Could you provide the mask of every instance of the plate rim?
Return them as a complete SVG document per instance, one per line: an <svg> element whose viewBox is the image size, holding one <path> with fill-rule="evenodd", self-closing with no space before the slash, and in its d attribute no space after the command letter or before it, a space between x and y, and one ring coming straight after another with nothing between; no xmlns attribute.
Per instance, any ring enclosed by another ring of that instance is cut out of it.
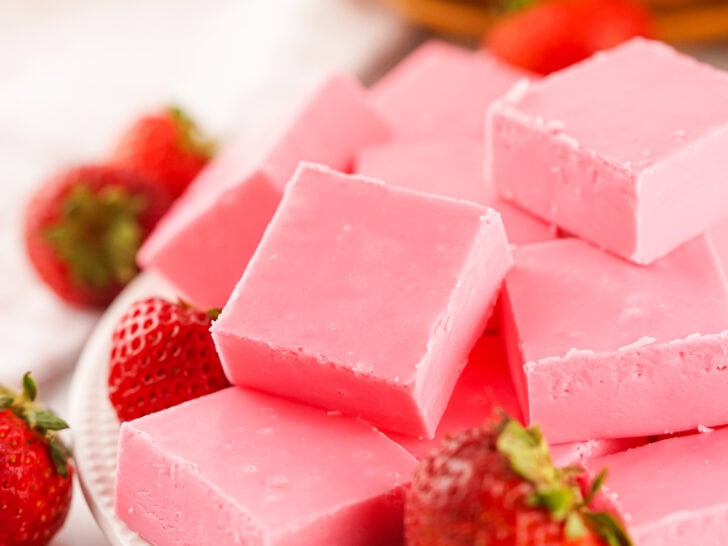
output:
<svg viewBox="0 0 728 546"><path fill-rule="evenodd" d="M97 469L100 463L110 468L116 468L116 445L120 425L107 398L106 381L108 366L108 358L99 359L101 353L107 353L111 333L118 319L133 302L148 297L174 297L174 290L163 280L153 273L143 272L122 291L102 315L82 349L70 384L68 414L73 444L73 458L77 477L87 504L97 524L112 546L146 546L150 544L128 528L124 522L116 516L113 507L115 473L110 477ZM98 434L86 429L92 429L90 421L94 421L93 426L100 425ZM91 415L90 409L100 412Z"/></svg>

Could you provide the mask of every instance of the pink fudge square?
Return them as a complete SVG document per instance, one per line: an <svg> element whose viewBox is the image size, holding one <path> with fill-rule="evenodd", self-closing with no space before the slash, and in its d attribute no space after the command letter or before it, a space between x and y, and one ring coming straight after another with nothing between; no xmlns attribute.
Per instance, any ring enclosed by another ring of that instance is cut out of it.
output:
<svg viewBox="0 0 728 546"><path fill-rule="evenodd" d="M716 546L728 544L728 497L725 492L728 481L728 429L665 440L588 462L587 467L594 475L606 467L609 474L604 489L605 503L621 515L636 546Z"/></svg>
<svg viewBox="0 0 728 546"><path fill-rule="evenodd" d="M402 542L403 491L410 479L417 461L401 448L361 421L334 415L260 393L231 388L122 425L120 437L115 507L118 516L145 539L157 546L186 544L225 546L239 545L254 546L319 546L326 544L345 546L399 546Z"/></svg>
<svg viewBox="0 0 728 546"><path fill-rule="evenodd" d="M424 458L448 436L469 428L480 427L487 421L497 417L497 411L501 410L522 421L522 414L505 353L502 338L492 335L486 335L479 340L469 356L468 363L457 383L451 399L439 425L434 439L418 438L401 434L390 433L389 437L401 445L414 456L419 459ZM645 443L645 437L635 439L620 439L594 440L551 446L552 457L556 466L566 466L581 462L587 459L618 452Z"/></svg>
<svg viewBox="0 0 728 546"><path fill-rule="evenodd" d="M649 267L634 265L599 251L578 239L564 239L516 249L515 264L505 283L503 328L517 389L529 420L540 423L549 440L559 443L589 439L645 436L692 429L701 424L710 426L728 423L728 405L724 404L728 385L728 296L725 277L709 239L700 236Z"/></svg>
<svg viewBox="0 0 728 546"><path fill-rule="evenodd" d="M335 75L323 82L275 132L262 139L259 135L251 136L223 151L201 175L162 221L140 251L139 261L143 268L158 272L174 285L183 298L202 307L222 307L242 274L280 200L284 187L300 160L308 160L326 164L338 170L350 169L355 151L361 147L387 139L389 132L379 115L371 108L365 91L354 78L344 75Z"/></svg>
<svg viewBox="0 0 728 546"><path fill-rule="evenodd" d="M524 72L502 63L483 52L475 52L442 42L433 40L419 47L374 86L371 92L373 102L389 122L396 139L482 138L484 129L484 119L486 108L510 88L512 84L528 76Z"/></svg>
<svg viewBox="0 0 728 546"><path fill-rule="evenodd" d="M512 262L500 216L489 208L385 185L379 181L338 173L317 165L303 164L296 173L256 253L211 332L230 382L282 395L328 409L362 417L379 427L418 436L433 435L468 355L482 331L501 282Z"/></svg>
<svg viewBox="0 0 728 546"><path fill-rule="evenodd" d="M555 231L542 221L517 209L498 198L493 188L487 184L484 175L484 152L482 139L453 139L438 141L395 141L365 148L356 155L355 172L382 180L386 183L459 199L464 199L495 208L501 215L509 242L519 245L554 239Z"/></svg>
<svg viewBox="0 0 728 546"><path fill-rule="evenodd" d="M728 216L728 186L725 182L724 156L728 143L728 74L676 53L669 45L637 39L538 81L518 88L490 109L486 134L489 175L503 197L576 235L637 263L649 264Z"/></svg>

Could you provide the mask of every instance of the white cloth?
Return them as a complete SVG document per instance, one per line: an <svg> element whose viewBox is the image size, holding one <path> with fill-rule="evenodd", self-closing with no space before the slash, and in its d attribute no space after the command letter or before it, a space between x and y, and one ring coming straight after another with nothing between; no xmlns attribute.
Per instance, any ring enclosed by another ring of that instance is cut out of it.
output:
<svg viewBox="0 0 728 546"><path fill-rule="evenodd" d="M373 2L357 0L105 0L0 0L0 215L0 381L16 382L20 374L31 369L40 380L64 369L74 357L93 324L95 315L69 309L59 302L35 279L26 263L20 237L23 203L31 188L59 166L79 161L101 161L119 131L143 110L175 102L188 109L213 134L226 138L251 128L276 114L298 91L332 68L346 69L368 80L413 40L405 25Z"/></svg>

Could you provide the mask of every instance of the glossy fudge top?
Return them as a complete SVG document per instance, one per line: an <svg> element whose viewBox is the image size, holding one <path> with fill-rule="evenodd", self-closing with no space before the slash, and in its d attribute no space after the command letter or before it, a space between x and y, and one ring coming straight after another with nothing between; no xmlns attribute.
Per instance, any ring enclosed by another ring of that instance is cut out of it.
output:
<svg viewBox="0 0 728 546"><path fill-rule="evenodd" d="M587 462L586 467L595 474L605 467L610 472L604 490L632 528L672 519L676 521L692 516L695 511L707 510L728 504L725 486L728 482L728 430L721 430L665 440L624 452Z"/></svg>
<svg viewBox="0 0 728 546"><path fill-rule="evenodd" d="M246 337L285 351L298 347L312 355L325 355L327 360L347 365L356 372L396 383L410 383L416 375L415 365L427 354L431 330L440 326L436 321L448 307L452 291L461 277L463 268L483 223L500 222L496 211L464 201L458 201L386 185L376 180L344 175L317 165L302 164L287 190L277 214L221 316L212 329L216 332L245 332Z"/></svg>
<svg viewBox="0 0 728 546"><path fill-rule="evenodd" d="M563 137L574 144L593 152L613 163L629 170L642 171L701 137L728 124L728 74L681 54L664 44L638 38L531 84L521 93L512 93L506 102L505 111L515 111L515 115L526 116L525 122L541 126L543 130Z"/></svg>
<svg viewBox="0 0 728 546"><path fill-rule="evenodd" d="M566 356L573 350L612 352L632 345L666 342L682 339L694 334L716 334L728 329L728 296L724 274L718 263L712 243L704 236L684 245L671 254L648 267L634 265L605 253L577 239L565 239L518 248L515 252L515 265L507 277L507 291L515 317L525 362Z"/></svg>
<svg viewBox="0 0 728 546"><path fill-rule="evenodd" d="M465 137L483 137L485 112L492 102L501 96L517 81L528 76L524 72L505 64L482 52L475 52L442 42L433 40L422 45L379 81L371 90L372 100L391 124L395 137L399 139L419 139Z"/></svg>
<svg viewBox="0 0 728 546"><path fill-rule="evenodd" d="M409 482L416 462L405 450L368 425L358 420L339 416L264 394L237 388L227 389L123 425L153 439L154 447L179 464L189 465L200 479L273 531L297 525L318 515L384 494Z"/></svg>

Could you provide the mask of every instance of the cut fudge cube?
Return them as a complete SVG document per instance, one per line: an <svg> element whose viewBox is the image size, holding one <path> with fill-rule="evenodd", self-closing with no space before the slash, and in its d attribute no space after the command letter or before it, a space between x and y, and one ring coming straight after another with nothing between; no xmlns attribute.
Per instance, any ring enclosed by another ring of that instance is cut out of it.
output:
<svg viewBox="0 0 728 546"><path fill-rule="evenodd" d="M464 199L495 208L501 215L509 242L518 245L553 239L556 231L542 221L517 209L498 198L493 188L486 183L484 175L484 156L483 141L479 139L454 139L438 141L397 141L365 148L356 155L355 172L382 180L386 183L459 199Z"/></svg>
<svg viewBox="0 0 728 546"><path fill-rule="evenodd" d="M234 384L252 387L367 419L376 426L418 436L432 436L468 355L480 335L503 278L512 262L500 216L493 210L465 201L458 201L386 185L375 180L338 173L320 166L305 164L298 169L258 249L212 331L227 375Z"/></svg>
<svg viewBox="0 0 728 546"><path fill-rule="evenodd" d="M479 340L469 356L468 363L457 383L449 403L436 432L434 439L418 438L401 434L389 433L389 437L401 445L414 456L419 459L424 458L448 436L469 428L480 427L488 421L499 417L497 411L504 411L515 419L522 420L522 414L505 353L502 339L497 336L487 335ZM552 446L551 452L554 463L558 466L566 466L581 462L587 459L602 456L631 448L646 443L646 438L593 440Z"/></svg>
<svg viewBox="0 0 728 546"><path fill-rule="evenodd" d="M471 137L482 138L484 130L484 120L486 108L504 93L516 82L526 77L526 73L503 63L481 51L475 52L442 42L433 40L422 45L379 81L371 91L372 100L389 122L396 139L419 139Z"/></svg>
<svg viewBox="0 0 728 546"><path fill-rule="evenodd" d="M728 500L724 486L728 483L728 429L666 440L587 462L587 467L594 476L604 468L608 469L608 478L604 486L602 500L605 505L621 515L635 544L641 546L728 545Z"/></svg>
<svg viewBox="0 0 728 546"><path fill-rule="evenodd" d="M379 115L371 108L365 91L355 79L344 75L335 75L326 80L277 130L263 138L250 136L222 152L199 177L160 223L139 253L139 262L145 268L162 274L186 300L205 308L223 306L243 272L280 200L284 187L300 160L319 161L339 170L350 169L355 151L362 146L385 140L390 133Z"/></svg>
<svg viewBox="0 0 728 546"><path fill-rule="evenodd" d="M396 546L402 543L403 490L410 480L417 461L382 434L362 422L244 389L231 388L122 425L120 437L116 495L116 513L131 529L156 546L192 544L281 546L285 545Z"/></svg>
<svg viewBox="0 0 728 546"><path fill-rule="evenodd" d="M550 441L560 443L595 438L616 438L653 435L695 428L699 423L709 426L728 423L728 406L724 402L728 386L728 296L725 277L710 240L703 236L686 244L649 267L637 266L605 253L577 239L565 239L517 248L514 266L505 282L503 330L516 385L528 421L540 423Z"/></svg>
<svg viewBox="0 0 728 546"><path fill-rule="evenodd" d="M728 216L728 191L722 166L728 139L728 74L679 54L665 44L637 39L538 81L520 86L489 110L486 135L489 176L503 197L579 236L632 261L647 265Z"/></svg>

